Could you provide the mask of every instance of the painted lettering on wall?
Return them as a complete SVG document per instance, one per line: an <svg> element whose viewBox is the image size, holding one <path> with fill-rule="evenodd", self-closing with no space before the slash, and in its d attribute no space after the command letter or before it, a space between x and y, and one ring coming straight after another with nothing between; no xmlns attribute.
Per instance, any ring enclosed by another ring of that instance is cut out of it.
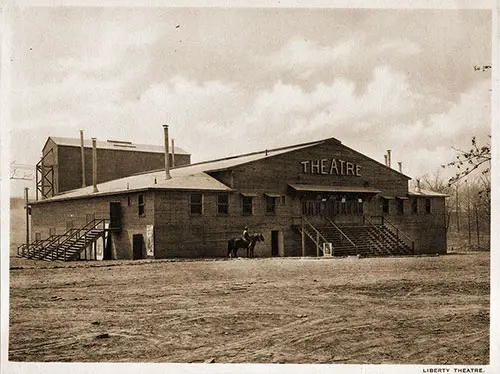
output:
<svg viewBox="0 0 500 374"><path fill-rule="evenodd" d="M361 176L361 166L357 164L343 160L334 158L332 159L325 159L309 160L300 162L302 169L303 173L308 174L337 175L356 176Z"/></svg>

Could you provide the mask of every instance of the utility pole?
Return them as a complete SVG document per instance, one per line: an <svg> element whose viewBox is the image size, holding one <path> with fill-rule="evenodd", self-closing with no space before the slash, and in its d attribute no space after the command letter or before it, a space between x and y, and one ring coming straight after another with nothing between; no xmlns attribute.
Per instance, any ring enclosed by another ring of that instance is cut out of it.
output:
<svg viewBox="0 0 500 374"><path fill-rule="evenodd" d="M29 250L29 242L30 244L29 235L29 209L28 192L29 188L27 187L25 187L25 205L26 225L26 248L28 252Z"/></svg>
<svg viewBox="0 0 500 374"><path fill-rule="evenodd" d="M459 182L457 182L455 186L456 188L456 215L457 231L459 234L460 230L460 213L459 194Z"/></svg>

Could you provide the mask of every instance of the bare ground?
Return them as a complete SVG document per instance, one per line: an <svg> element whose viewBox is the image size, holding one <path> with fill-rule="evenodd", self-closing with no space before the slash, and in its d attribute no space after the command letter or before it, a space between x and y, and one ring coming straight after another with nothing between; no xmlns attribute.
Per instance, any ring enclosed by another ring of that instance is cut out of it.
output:
<svg viewBox="0 0 500 374"><path fill-rule="evenodd" d="M11 258L10 327L9 358L13 361L144 362L289 363L489 364L489 253L434 257L347 259L239 259L224 261L173 261L48 263Z"/></svg>

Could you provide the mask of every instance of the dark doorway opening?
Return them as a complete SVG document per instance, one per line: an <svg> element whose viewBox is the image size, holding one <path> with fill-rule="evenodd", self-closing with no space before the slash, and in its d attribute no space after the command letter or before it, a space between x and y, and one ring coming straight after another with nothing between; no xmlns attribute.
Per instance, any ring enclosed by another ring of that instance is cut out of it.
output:
<svg viewBox="0 0 500 374"><path fill-rule="evenodd" d="M110 221L109 225L110 229L116 230L120 230L121 228L121 206L120 202L110 202Z"/></svg>
<svg viewBox="0 0 500 374"><path fill-rule="evenodd" d="M279 231L275 230L271 231L271 241L272 257L277 257L279 254Z"/></svg>
<svg viewBox="0 0 500 374"><path fill-rule="evenodd" d="M134 234L133 237L133 260L140 259L144 258L143 257L143 242L144 242L142 234Z"/></svg>

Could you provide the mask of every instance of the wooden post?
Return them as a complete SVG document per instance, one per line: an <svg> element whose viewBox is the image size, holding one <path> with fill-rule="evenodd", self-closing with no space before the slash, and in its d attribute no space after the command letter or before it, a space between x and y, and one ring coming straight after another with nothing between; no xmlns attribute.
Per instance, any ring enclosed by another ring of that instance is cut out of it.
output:
<svg viewBox="0 0 500 374"><path fill-rule="evenodd" d="M316 256L319 257L319 233L317 230L316 235L317 233L316 238Z"/></svg>
<svg viewBox="0 0 500 374"><path fill-rule="evenodd" d="M96 138L92 138L92 154L93 158L92 162L92 166L93 174L92 172L93 178L93 191L94 193L98 192L97 183L97 155L96 142Z"/></svg>
<svg viewBox="0 0 500 374"><path fill-rule="evenodd" d="M25 190L25 206L26 226L26 250L28 254L29 252L29 246L30 242L29 233L29 199L28 194L29 188L26 187ZM23 246L23 256L24 254L24 250L25 250Z"/></svg>
<svg viewBox="0 0 500 374"><path fill-rule="evenodd" d="M305 241L304 224L304 219L305 218L301 217L301 239L302 253L302 257L305 257Z"/></svg>

